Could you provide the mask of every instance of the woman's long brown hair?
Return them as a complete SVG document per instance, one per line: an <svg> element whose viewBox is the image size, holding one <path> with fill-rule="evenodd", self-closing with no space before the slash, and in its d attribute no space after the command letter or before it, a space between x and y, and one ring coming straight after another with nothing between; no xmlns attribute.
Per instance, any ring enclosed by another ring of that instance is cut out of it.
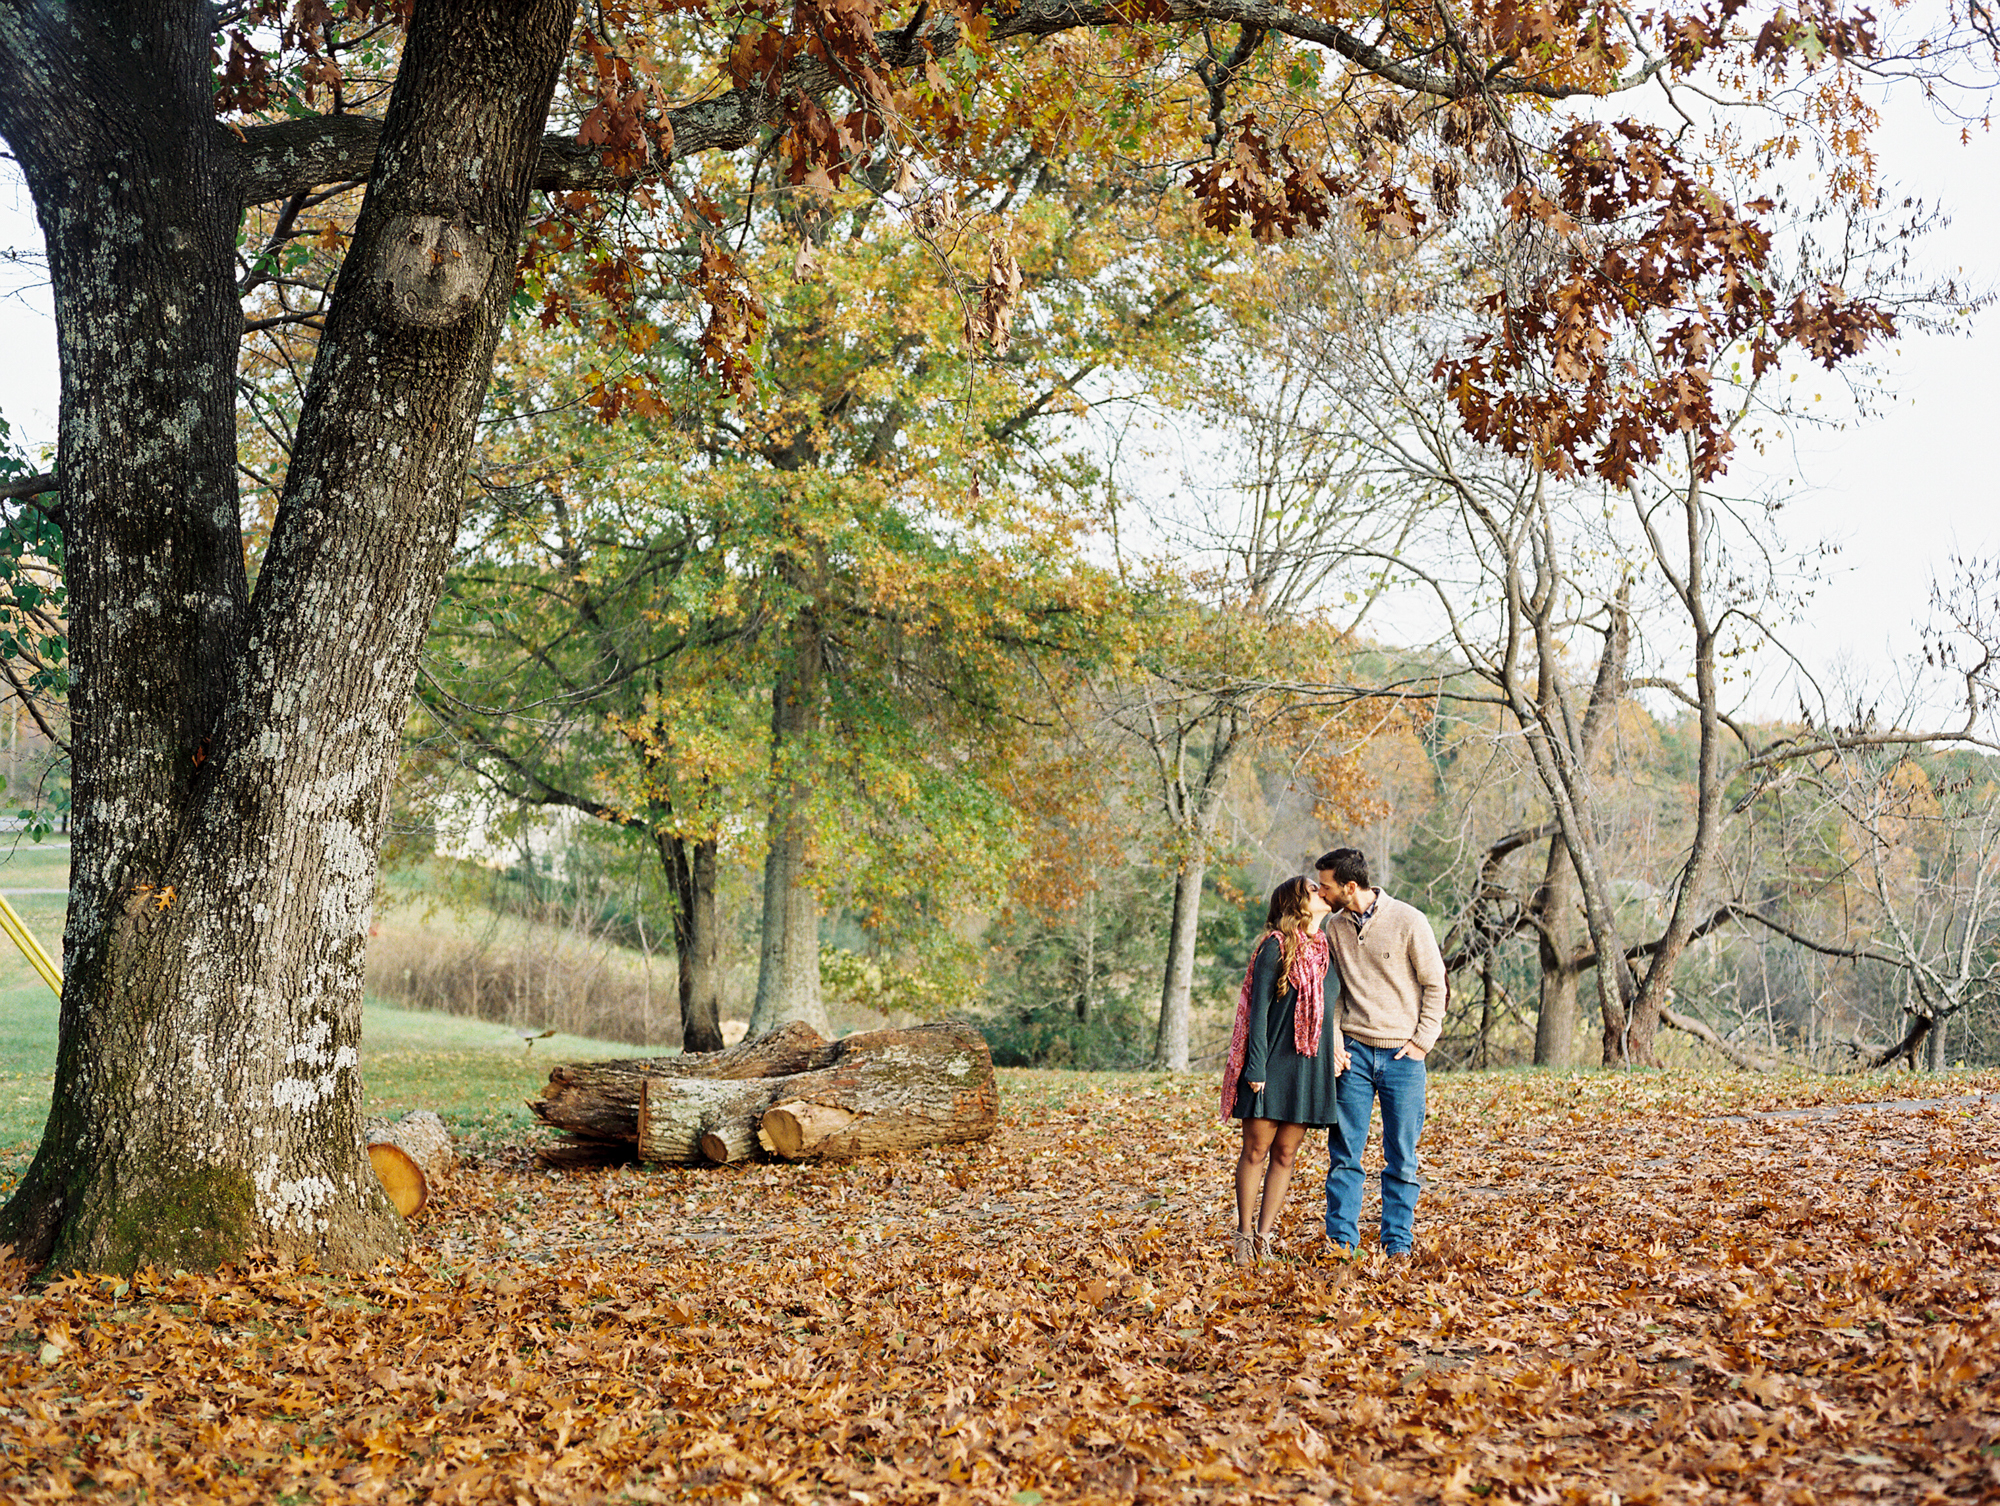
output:
<svg viewBox="0 0 2000 1506"><path fill-rule="evenodd" d="M1283 881L1272 893L1267 914L1267 931L1277 933L1281 944L1281 973L1276 997L1282 997L1290 987L1290 976L1310 920L1310 903L1312 888L1308 878L1296 876Z"/></svg>

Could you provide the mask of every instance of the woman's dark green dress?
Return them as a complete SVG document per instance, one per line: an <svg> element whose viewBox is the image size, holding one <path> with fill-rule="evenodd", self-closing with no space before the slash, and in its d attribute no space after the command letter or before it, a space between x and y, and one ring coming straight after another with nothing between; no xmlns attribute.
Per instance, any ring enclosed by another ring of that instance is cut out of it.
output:
<svg viewBox="0 0 2000 1506"><path fill-rule="evenodd" d="M1281 943L1277 936L1268 934L1255 953L1244 1061L1238 1083L1235 1117L1268 1119L1323 1129L1337 1122L1335 1054L1330 1043L1337 1037L1335 1025L1340 988L1339 972L1330 962L1323 992L1327 1003L1317 1056L1301 1056L1294 1042L1296 991L1287 985L1281 997L1275 996L1280 979ZM1252 1093L1249 1084L1264 1081L1264 1092Z"/></svg>

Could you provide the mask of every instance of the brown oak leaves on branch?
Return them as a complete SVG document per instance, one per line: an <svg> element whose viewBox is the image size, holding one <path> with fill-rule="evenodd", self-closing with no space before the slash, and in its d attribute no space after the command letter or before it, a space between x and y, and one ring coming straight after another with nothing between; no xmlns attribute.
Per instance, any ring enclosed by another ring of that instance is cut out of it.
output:
<svg viewBox="0 0 2000 1506"><path fill-rule="evenodd" d="M1371 232L1413 241L1458 216L1475 180L1498 184L1513 240L1525 250L1480 307L1488 327L1437 368L1473 436L1566 475L1590 473L1620 484L1683 435L1706 476L1725 465L1730 442L1711 374L1719 355L1737 345L1758 375L1795 347L1831 367L1894 329L1886 310L1831 283L1782 299L1771 271L1771 201L1728 202L1665 132L1628 121L1549 121L1550 144L1531 145L1528 117L1572 98L1608 96L1657 75L1728 67L1749 99L1793 76L1872 56L1878 45L1872 13L1821 0L1753 12L1744 0L1620 13L1570 0L1291 10L1271 0L930 0L892 16L877 0L758 0L725 13L705 0L617 1L592 7L572 50L565 91L578 120L573 141L546 144L544 181L562 200L625 191L653 204L647 185L682 158L770 139L789 186L826 195L884 151L935 150L946 172L972 109L1019 109L1002 91L956 90L939 61L967 48L989 74L1005 65L995 45L1089 28L1151 33L1132 69L1152 68L1191 37L1234 24L1239 42L1219 73L1213 55L1187 107L1214 120L1212 155L1184 177L1209 226L1269 242L1311 232L1342 211ZM332 104L328 134L349 119L340 89L362 40L403 22L410 0L258 0L216 45L217 104L221 112L304 115ZM683 282L711 301L699 349L730 388L747 395L758 321L757 297L710 244ZM967 319L968 342L1001 351L1017 292L996 262ZM668 91L689 89L688 46L711 46L724 91L676 107ZM675 194L691 212L688 252L720 222L695 184ZM617 308L631 262L606 249L604 301ZM1308 49L1333 63L1324 95L1291 65ZM358 137L324 169L354 173L369 145ZM1172 157L1174 142L1150 141L1119 149ZM560 317L566 291L538 289Z"/></svg>
<svg viewBox="0 0 2000 1506"><path fill-rule="evenodd" d="M986 280L977 288L977 301L968 305L964 321L964 337L969 348L976 349L983 341L996 357L1006 356L1011 346L1011 328L1019 303L1023 280L1019 262L1004 236L996 236L990 245Z"/></svg>
<svg viewBox="0 0 2000 1506"><path fill-rule="evenodd" d="M1831 367L1895 328L1889 313L1829 282L1780 304L1770 273L1771 236L1760 220L1775 207L1767 198L1734 207L1701 180L1658 129L1629 122L1588 122L1566 130L1549 153L1553 187L1523 180L1504 200L1522 239L1537 239L1546 268L1485 299L1494 329L1473 339L1468 354L1437 364L1469 433L1511 454L1528 456L1559 476L1588 472L1622 485L1676 433L1693 437L1698 475L1711 478L1722 470L1731 447L1710 372L1719 353L1740 345L1753 375L1763 375L1793 346Z"/></svg>

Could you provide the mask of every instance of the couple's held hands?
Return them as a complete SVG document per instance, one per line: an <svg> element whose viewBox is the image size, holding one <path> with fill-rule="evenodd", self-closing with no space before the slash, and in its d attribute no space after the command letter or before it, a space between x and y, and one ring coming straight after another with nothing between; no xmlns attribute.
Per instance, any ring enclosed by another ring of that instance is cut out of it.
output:
<svg viewBox="0 0 2000 1506"><path fill-rule="evenodd" d="M1341 1045L1337 1045L1334 1049L1334 1072L1336 1077L1344 1073L1349 1067L1351 1063L1351 1057L1348 1051Z"/></svg>
<svg viewBox="0 0 2000 1506"><path fill-rule="evenodd" d="M1395 1054L1393 1059L1409 1059L1421 1062L1427 1057L1427 1050L1416 1045L1413 1040L1404 1044Z"/></svg>

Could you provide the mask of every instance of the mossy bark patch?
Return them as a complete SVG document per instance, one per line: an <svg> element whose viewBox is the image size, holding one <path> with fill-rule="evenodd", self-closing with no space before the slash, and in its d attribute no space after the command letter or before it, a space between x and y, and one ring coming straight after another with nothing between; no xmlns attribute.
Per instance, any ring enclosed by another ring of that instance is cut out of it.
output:
<svg viewBox="0 0 2000 1506"><path fill-rule="evenodd" d="M235 1167L159 1167L144 1183L112 1191L106 1207L86 1208L70 1223L49 1267L58 1272L74 1267L126 1275L145 1265L202 1270L242 1257L251 1242L255 1221L255 1192L248 1173Z"/></svg>

